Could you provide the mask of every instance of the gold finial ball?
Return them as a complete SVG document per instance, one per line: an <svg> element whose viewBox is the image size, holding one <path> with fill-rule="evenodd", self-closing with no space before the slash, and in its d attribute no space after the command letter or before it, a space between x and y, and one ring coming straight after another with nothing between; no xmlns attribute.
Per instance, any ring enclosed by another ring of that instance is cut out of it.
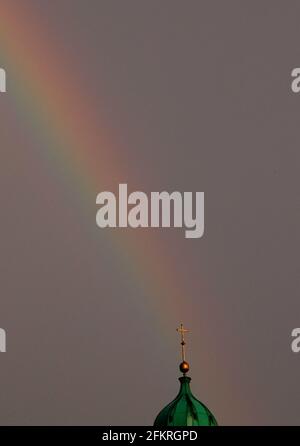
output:
<svg viewBox="0 0 300 446"><path fill-rule="evenodd" d="M188 362L184 361L183 361L180 365L179 367L181 372L184 374L188 373L189 370L189 366Z"/></svg>

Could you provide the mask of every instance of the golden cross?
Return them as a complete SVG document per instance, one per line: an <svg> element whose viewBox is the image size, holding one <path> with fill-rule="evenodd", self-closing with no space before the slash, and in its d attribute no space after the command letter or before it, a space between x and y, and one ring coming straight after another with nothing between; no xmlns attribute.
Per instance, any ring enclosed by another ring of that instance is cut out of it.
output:
<svg viewBox="0 0 300 446"><path fill-rule="evenodd" d="M182 361L185 362L185 346L186 344L184 335L189 332L189 330L184 328L183 324L181 323L179 328L176 329L177 331L181 336L181 351Z"/></svg>

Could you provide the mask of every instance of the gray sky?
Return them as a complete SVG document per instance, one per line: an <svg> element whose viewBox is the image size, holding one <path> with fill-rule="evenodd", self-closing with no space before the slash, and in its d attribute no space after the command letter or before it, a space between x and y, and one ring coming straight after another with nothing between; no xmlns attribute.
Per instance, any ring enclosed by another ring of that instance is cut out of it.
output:
<svg viewBox="0 0 300 446"><path fill-rule="evenodd" d="M8 20L10 40L17 42L21 35L31 44L21 55L0 30L0 66L7 68L8 92L0 97L1 161L0 165L1 235L0 327L7 331L7 353L0 355L0 424L76 424L121 425L152 424L158 411L175 397L178 389L179 340L175 330L181 321L190 329L188 354L191 364L192 390L211 409L220 424L299 424L300 397L297 391L300 368L299 358L290 351L290 332L300 324L299 284L299 131L300 95L290 92L291 70L299 65L299 2L267 1L65 1L26 1L26 8L16 1L4 2L4 17L13 16L25 27L15 27ZM102 230L95 225L96 195L104 189L116 191L121 182L127 182L131 191L205 191L205 233L203 238L186 240L182 229ZM67 129L74 114L73 138L65 141L54 127L56 112L48 111L47 90L65 91L55 109L63 104L72 111L60 124ZM74 160L72 141L87 139L80 152L93 168L69 168ZM92 116L92 134L84 133ZM66 105L66 97L72 96L75 106ZM36 81L42 71L42 86L38 89ZM38 116L47 117L43 128ZM77 89L71 90L75 78L78 82Z"/></svg>

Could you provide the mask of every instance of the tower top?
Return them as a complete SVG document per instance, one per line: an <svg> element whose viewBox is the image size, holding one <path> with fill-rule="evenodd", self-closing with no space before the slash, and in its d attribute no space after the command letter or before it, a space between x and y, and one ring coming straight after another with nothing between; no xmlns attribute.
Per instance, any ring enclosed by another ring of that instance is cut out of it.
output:
<svg viewBox="0 0 300 446"><path fill-rule="evenodd" d="M190 388L190 384L191 378L185 374L189 371L189 365L185 358L186 351L185 348L186 344L185 340L185 336L189 331L181 323L178 329L177 327L177 331L180 335L181 343L181 357L182 361L179 368L183 375L179 378L180 384L180 389L176 398L161 410L155 419L154 426L160 428L171 426L217 426L217 422L214 416L206 406L194 396Z"/></svg>
<svg viewBox="0 0 300 446"><path fill-rule="evenodd" d="M184 328L183 324L181 323L179 327L179 328L176 329L179 334L180 334L181 340L181 357L182 361L179 367L180 371L183 373L184 377L189 370L189 364L186 360L186 349L185 334L190 332L188 329Z"/></svg>

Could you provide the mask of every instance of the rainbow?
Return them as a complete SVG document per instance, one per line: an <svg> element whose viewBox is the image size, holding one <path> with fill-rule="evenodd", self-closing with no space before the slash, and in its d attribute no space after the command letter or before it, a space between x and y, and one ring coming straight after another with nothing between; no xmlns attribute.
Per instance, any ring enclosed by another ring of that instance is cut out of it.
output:
<svg viewBox="0 0 300 446"><path fill-rule="evenodd" d="M8 2L1 4L0 25L0 45L6 61L6 69L14 84L14 91L10 91L8 82L8 93L14 96L14 101L22 116L38 135L41 142L41 155L50 163L52 168L61 174L68 187L73 187L80 198L79 203L84 208L88 197L95 197L99 191L99 181L107 188L113 188L125 179L132 179L136 176L122 165L117 147L106 134L104 129L99 128L99 111L94 110L84 88L78 88L80 81L77 77L74 67L67 66L58 49L49 44L43 30L35 17L24 4L13 5ZM175 327L186 314L184 303L187 287L180 283L180 272L158 237L157 232L145 231L134 233L130 230L109 232L110 246L114 253L123 260L124 266L140 285L141 291L147 298L147 304L163 331L172 335ZM99 237L107 237L108 231L99 231Z"/></svg>
<svg viewBox="0 0 300 446"><path fill-rule="evenodd" d="M26 125L31 126L35 136L40 139L40 155L52 171L67 188L71 188L78 196L78 205L84 212L91 204L90 199L95 200L101 184L108 190L113 190L121 182L136 184L136 172L128 170L128 166L122 163L122 149L108 132L103 119L102 126L99 110L95 109L91 96L87 93L85 88L77 88L80 83L75 67L65 61L63 55L48 38L37 17L30 9L27 2L1 2L0 19L0 49L2 53L7 73L7 90ZM186 266L177 264L160 238L159 230L148 230L105 231L97 230L97 236L109 244L112 252L122 263L122 267L139 286L141 291L141 302L131 302L132 305L142 305L149 311L168 343L174 344L175 328L182 320L188 325L190 320L195 320L194 309L186 305L186 297L190 293L192 278ZM203 305L200 320L206 322L205 313L220 315L221 309L210 308L210 300L207 296L202 302L197 301L197 311ZM225 378L227 372L222 369L222 376L218 377L224 391L229 387L235 388L237 384ZM211 336L215 343L219 342L214 324L204 326L206 335ZM227 340L227 349L219 350L224 364L230 363L230 340ZM239 342L234 334L231 344ZM10 91L10 80L13 80L14 89ZM179 267L183 269L185 273L180 272ZM223 407L225 412L227 408L225 403Z"/></svg>

